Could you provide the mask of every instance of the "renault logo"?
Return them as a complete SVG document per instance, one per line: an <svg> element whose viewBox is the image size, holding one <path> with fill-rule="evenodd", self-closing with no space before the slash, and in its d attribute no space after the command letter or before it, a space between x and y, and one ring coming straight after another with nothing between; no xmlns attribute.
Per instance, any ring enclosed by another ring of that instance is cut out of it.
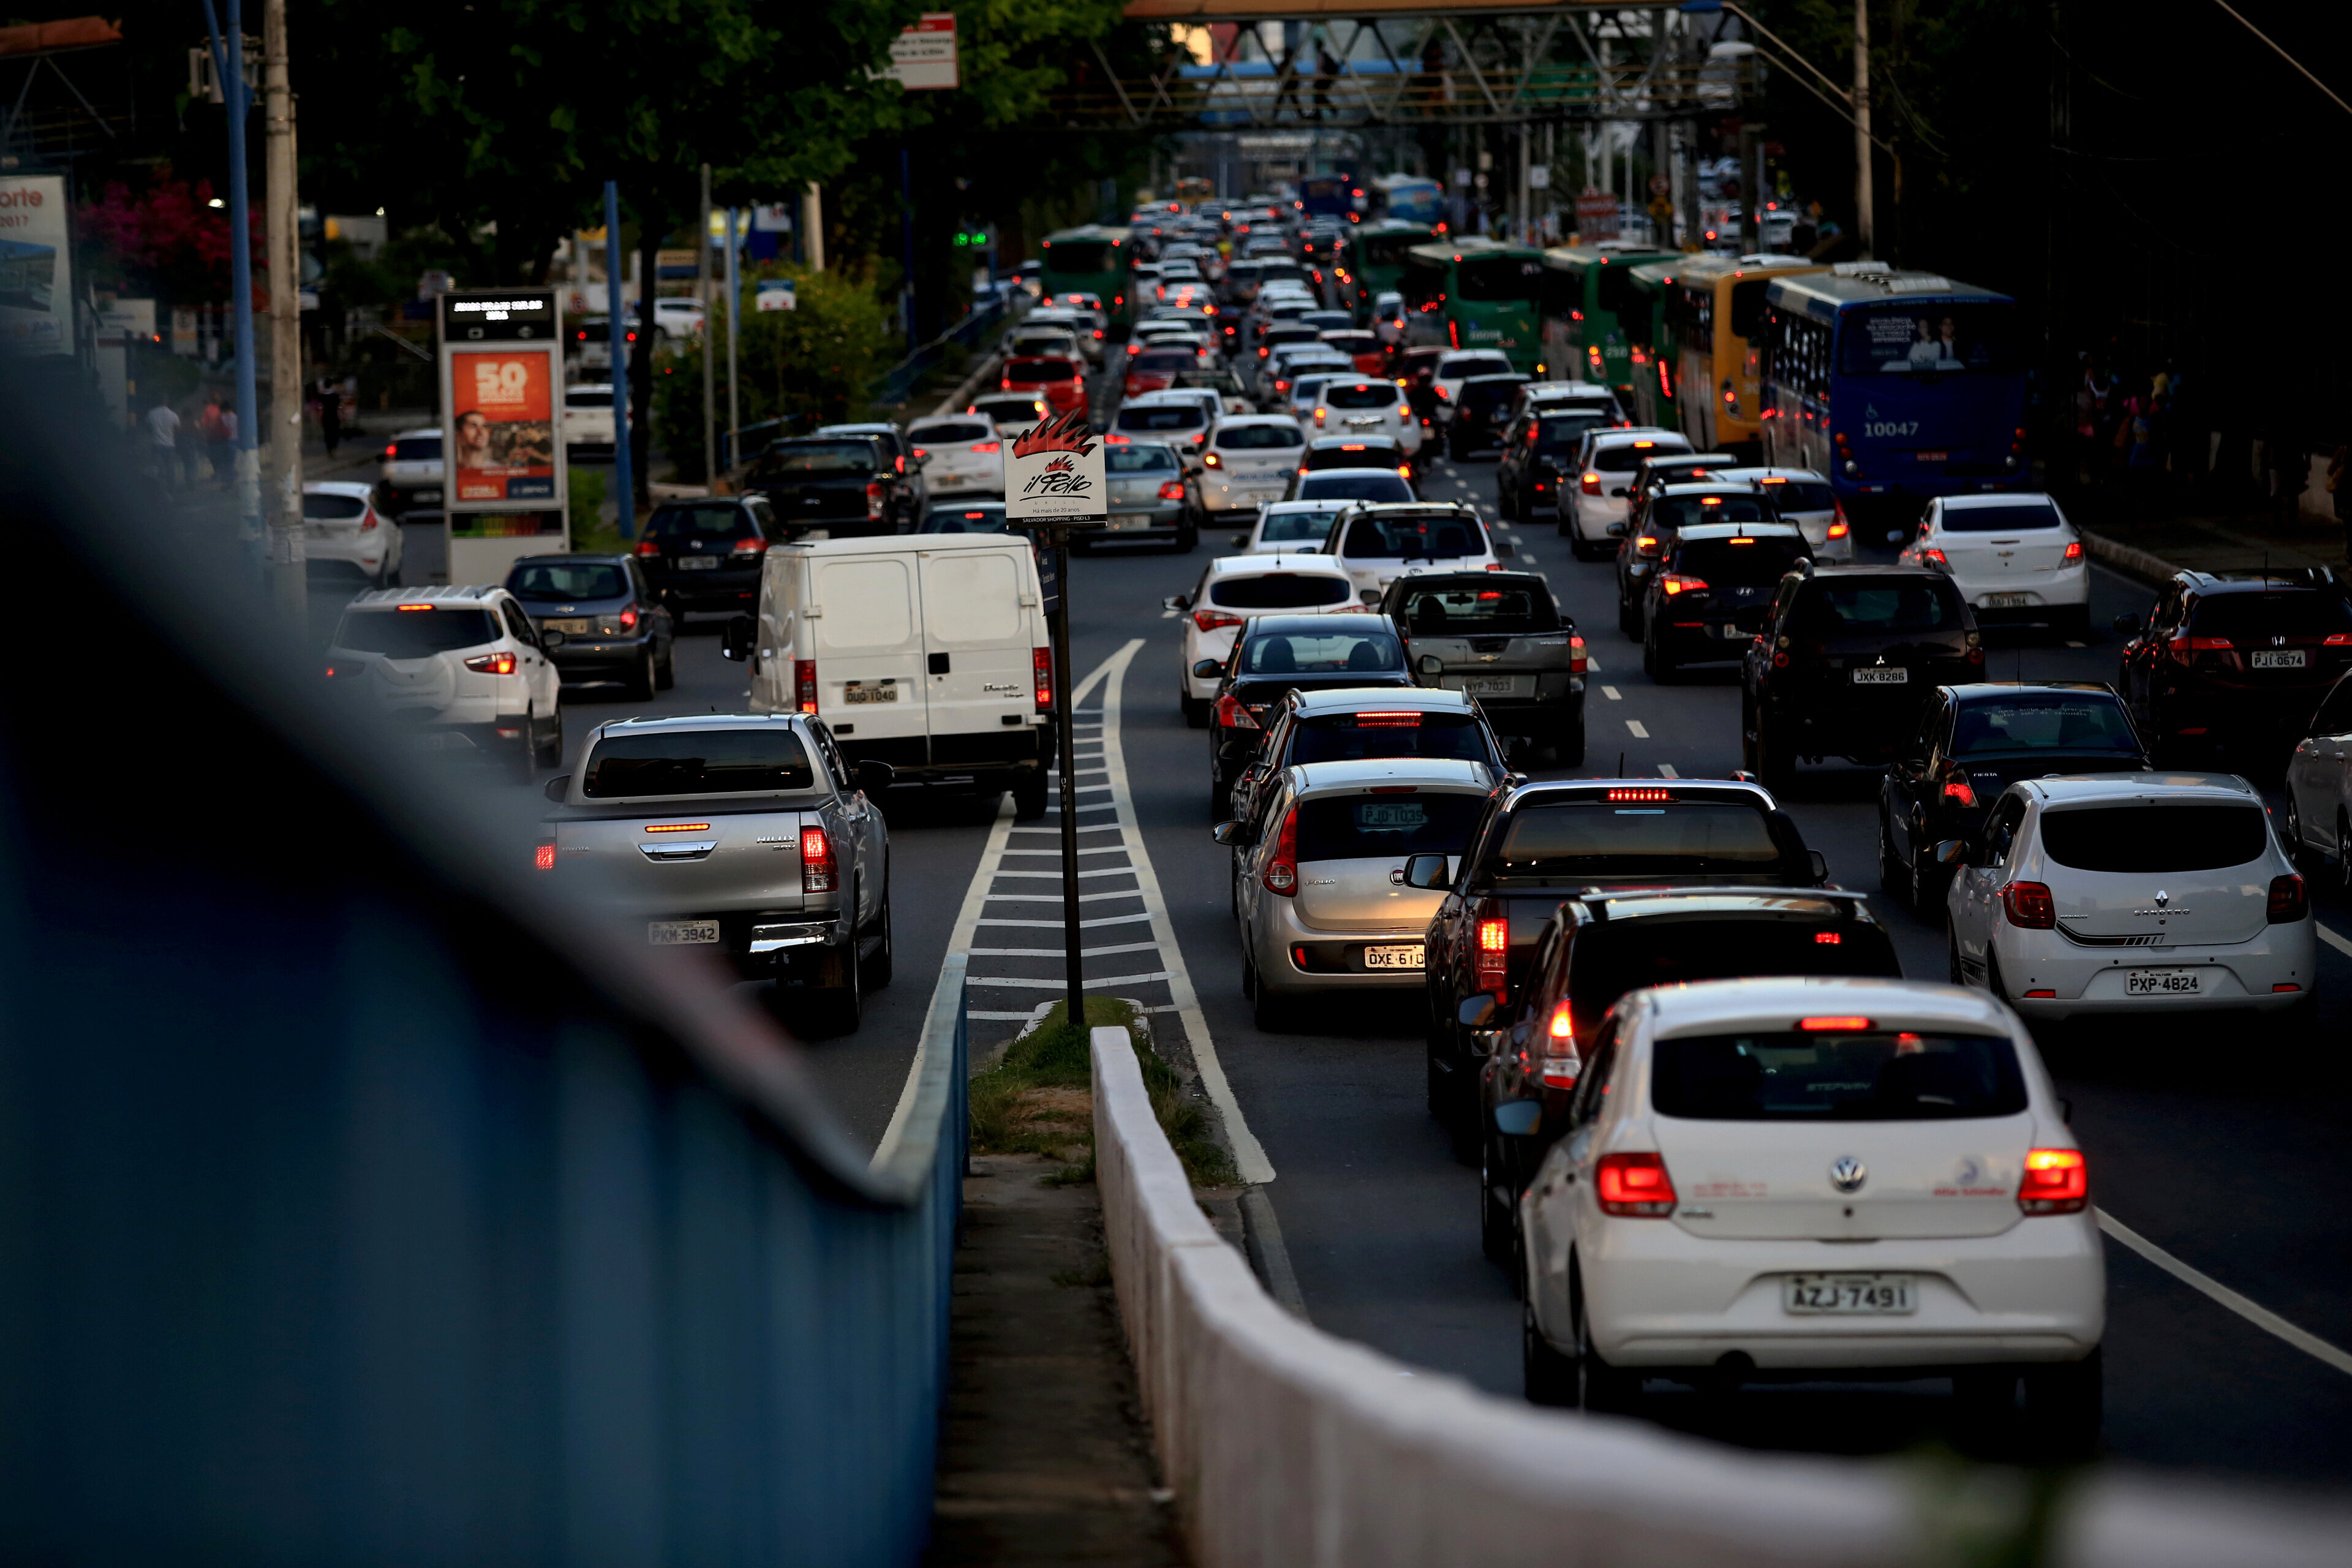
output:
<svg viewBox="0 0 2352 1568"><path fill-rule="evenodd" d="M1841 1156L1829 1167L1829 1178L1833 1187L1841 1193L1851 1194L1862 1188L1867 1179L1866 1166L1852 1156Z"/></svg>

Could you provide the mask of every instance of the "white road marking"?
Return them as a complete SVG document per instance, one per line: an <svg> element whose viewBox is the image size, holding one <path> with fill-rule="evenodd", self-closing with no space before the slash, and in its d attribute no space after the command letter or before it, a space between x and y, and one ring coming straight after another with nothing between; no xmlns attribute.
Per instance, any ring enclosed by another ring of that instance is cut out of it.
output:
<svg viewBox="0 0 2352 1568"><path fill-rule="evenodd" d="M1612 686L1603 685L1601 689L1604 696L1611 701L1622 700L1622 693Z"/></svg>
<svg viewBox="0 0 2352 1568"><path fill-rule="evenodd" d="M2324 924L2315 921L2316 931L2321 939L2342 952L2352 956L2352 942Z"/></svg>
<svg viewBox="0 0 2352 1568"><path fill-rule="evenodd" d="M1060 880L1064 874L1059 870L1013 870L1001 868L994 873L998 879L1046 879ZM1131 867L1120 867L1094 869L1080 869L1075 875L1080 879L1094 879L1133 874Z"/></svg>
<svg viewBox="0 0 2352 1568"><path fill-rule="evenodd" d="M1066 922L1060 920L1032 920L1009 917L984 917L976 923L982 926L1003 926L1062 930ZM1079 925L1084 929L1146 921L1150 918L1145 912L1080 921Z"/></svg>
<svg viewBox="0 0 2352 1568"><path fill-rule="evenodd" d="M1662 763L1658 764L1660 776L1668 779L1676 779L1680 776L1671 764Z"/></svg>
<svg viewBox="0 0 2352 1568"><path fill-rule="evenodd" d="M975 948L969 950L971 956L1063 958L1066 955L1064 948L992 949ZM1118 945L1081 948L1082 957L1092 957L1155 950L1155 943L1141 942Z"/></svg>
<svg viewBox="0 0 2352 1568"><path fill-rule="evenodd" d="M2084 642L2069 640L2063 645L2071 648L2081 648L2087 646Z"/></svg>
<svg viewBox="0 0 2352 1568"><path fill-rule="evenodd" d="M985 895L988 901L1024 901L1060 904L1063 900L1061 894L1028 894L991 892ZM1134 889L1079 895L1079 902L1100 901L1131 899L1137 896Z"/></svg>
<svg viewBox="0 0 2352 1568"><path fill-rule="evenodd" d="M1643 723L1637 720L1629 720L1625 721L1629 731L1634 738L1649 739L1649 734Z"/></svg>
<svg viewBox="0 0 2352 1568"><path fill-rule="evenodd" d="M1003 854L1059 858L1060 852L1059 848L1045 849L1034 849L1015 847L1007 847ZM1097 847L1079 847L1076 852L1079 855L1121 853L1120 847L1114 845L1105 845Z"/></svg>
<svg viewBox="0 0 2352 1568"><path fill-rule="evenodd" d="M1588 653L1586 662L1588 674L1598 674L1602 668L1601 662Z"/></svg>
<svg viewBox="0 0 2352 1568"><path fill-rule="evenodd" d="M1060 993L1066 992L1067 983L1066 976L1032 979L1002 977L968 976L967 984L972 986L1010 989L1045 990ZM1170 981L1173 978L1166 970L1142 973L1111 976L1087 975L1086 985L1088 994L1099 994L1101 988L1123 984L1134 984Z"/></svg>
<svg viewBox="0 0 2352 1568"><path fill-rule="evenodd" d="M1168 609L1161 612L1160 619L1173 619L1181 616L1183 612L1172 609Z"/></svg>
<svg viewBox="0 0 2352 1568"><path fill-rule="evenodd" d="M1059 837L1060 830L1058 826L1048 827L1024 826L1016 826L1010 830L1016 834L1029 834ZM1079 826L1076 831L1079 833L1117 831L1116 826L1111 824Z"/></svg>
<svg viewBox="0 0 2352 1568"><path fill-rule="evenodd" d="M2352 1375L2352 1354L2300 1328L2200 1271L2135 1232L2103 1210L2094 1210L2101 1230L2165 1271L2272 1334L2340 1372Z"/></svg>

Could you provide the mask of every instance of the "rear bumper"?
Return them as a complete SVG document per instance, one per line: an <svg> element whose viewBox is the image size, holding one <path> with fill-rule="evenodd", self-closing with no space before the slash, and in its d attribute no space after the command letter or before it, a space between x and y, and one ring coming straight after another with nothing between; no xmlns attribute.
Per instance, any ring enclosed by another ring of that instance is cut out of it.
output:
<svg viewBox="0 0 2352 1568"><path fill-rule="evenodd" d="M2080 947L2055 931L2026 931L2003 924L1995 928L1991 952L2000 964L2005 1000L2022 1016L2055 1020L2076 1016L2177 1014L2236 1010L2286 1011L2307 1000L2316 984L2316 926L2309 920L2265 926L2260 935L2243 943L2174 948ZM2127 975L2138 970L2194 970L2200 987L2196 994L2129 994ZM2035 989L2053 992L2050 997L2028 996ZM2273 989L2282 984L2297 987L2289 993Z"/></svg>
<svg viewBox="0 0 2352 1568"><path fill-rule="evenodd" d="M1388 932L1331 931L1311 927L1299 919L1291 900L1266 893L1258 902L1251 934L1258 982L1270 992L1286 996L1422 989L1424 984L1425 969L1370 970L1366 967L1365 950L1373 947L1422 946L1426 933L1423 927ZM1302 948L1307 961L1303 966L1298 961Z"/></svg>
<svg viewBox="0 0 2352 1568"><path fill-rule="evenodd" d="M568 639L548 656L563 679L573 680L614 678L635 671L656 647L656 639L650 635L629 638Z"/></svg>

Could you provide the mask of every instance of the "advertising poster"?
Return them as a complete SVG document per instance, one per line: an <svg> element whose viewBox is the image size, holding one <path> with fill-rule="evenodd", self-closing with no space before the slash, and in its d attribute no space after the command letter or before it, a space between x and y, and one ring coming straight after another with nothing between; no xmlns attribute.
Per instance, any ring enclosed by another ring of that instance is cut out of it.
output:
<svg viewBox="0 0 2352 1568"><path fill-rule="evenodd" d="M72 287L64 176L59 175L0 175L0 354L62 354L73 352Z"/></svg>
<svg viewBox="0 0 2352 1568"><path fill-rule="evenodd" d="M955 89L960 84L956 20L953 13L925 13L914 26L904 28L890 48L891 64L885 74L896 79L904 89L911 90Z"/></svg>
<svg viewBox="0 0 2352 1568"><path fill-rule="evenodd" d="M1100 443L1094 438L1085 412L1074 410L1045 421L1017 436L1009 447L1006 464L1006 514L1009 521L1108 521L1107 462Z"/></svg>
<svg viewBox="0 0 2352 1568"><path fill-rule="evenodd" d="M453 500L460 505L551 499L555 496L555 452L553 422L556 364L551 355L538 350L456 350L450 353L453 418L449 471Z"/></svg>

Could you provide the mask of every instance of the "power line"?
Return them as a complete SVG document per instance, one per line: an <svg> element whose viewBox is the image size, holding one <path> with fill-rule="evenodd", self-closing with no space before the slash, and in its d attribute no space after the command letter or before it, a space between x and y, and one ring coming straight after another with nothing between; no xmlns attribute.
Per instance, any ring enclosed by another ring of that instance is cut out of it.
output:
<svg viewBox="0 0 2352 1568"><path fill-rule="evenodd" d="M2224 0L2213 0L2217 5L2239 22L2347 112L2352 114L2352 103L2348 103L2278 44Z"/></svg>

